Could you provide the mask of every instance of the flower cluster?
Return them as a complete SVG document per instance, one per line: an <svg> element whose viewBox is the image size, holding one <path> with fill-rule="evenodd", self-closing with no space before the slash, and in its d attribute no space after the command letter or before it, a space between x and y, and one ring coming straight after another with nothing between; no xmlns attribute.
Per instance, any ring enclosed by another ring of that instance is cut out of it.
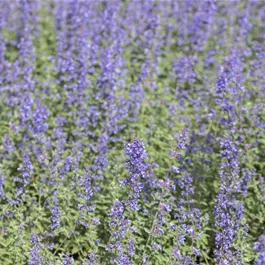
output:
<svg viewBox="0 0 265 265"><path fill-rule="evenodd" d="M129 186L131 190L129 197L130 199L125 202L130 208L132 210L138 210L138 203L140 199L140 194L144 189L146 193L151 184L152 186L152 179L150 179L150 174L149 172L151 167L150 163L145 162L146 159L148 159L144 144L141 140L136 139L131 142L125 145L125 151L127 156L129 156L129 160L127 160L125 166L127 170L128 168L129 174L129 178L125 178L122 182L122 186Z"/></svg>
<svg viewBox="0 0 265 265"><path fill-rule="evenodd" d="M265 236L263 235L261 235L258 242L255 242L254 247L255 250L259 252L256 263L256 265L260 265L264 264L265 260Z"/></svg>

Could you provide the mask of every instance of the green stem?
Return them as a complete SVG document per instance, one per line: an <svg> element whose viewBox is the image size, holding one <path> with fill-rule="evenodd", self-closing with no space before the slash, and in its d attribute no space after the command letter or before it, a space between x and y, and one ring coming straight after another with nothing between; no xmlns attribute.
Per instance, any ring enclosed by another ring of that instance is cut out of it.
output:
<svg viewBox="0 0 265 265"><path fill-rule="evenodd" d="M151 239L151 235L153 231L155 225L155 221L159 212L159 207L161 203L164 196L164 188L162 191L161 197L158 204L158 208L154 217L151 228L150 232L148 236L148 238L146 242L144 251L143 256L143 258L146 253L147 247L148 246ZM148 261L148 258L147 259Z"/></svg>

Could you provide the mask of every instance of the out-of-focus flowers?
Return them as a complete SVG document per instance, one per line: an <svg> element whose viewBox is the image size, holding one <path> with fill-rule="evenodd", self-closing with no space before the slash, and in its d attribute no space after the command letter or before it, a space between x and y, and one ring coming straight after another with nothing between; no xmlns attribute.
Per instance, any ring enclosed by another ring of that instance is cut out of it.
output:
<svg viewBox="0 0 265 265"><path fill-rule="evenodd" d="M262 234L259 238L259 241L255 242L254 246L254 250L255 250L259 252L257 258L256 263L254 264L258 265L262 265L265 264L265 236L263 235Z"/></svg>

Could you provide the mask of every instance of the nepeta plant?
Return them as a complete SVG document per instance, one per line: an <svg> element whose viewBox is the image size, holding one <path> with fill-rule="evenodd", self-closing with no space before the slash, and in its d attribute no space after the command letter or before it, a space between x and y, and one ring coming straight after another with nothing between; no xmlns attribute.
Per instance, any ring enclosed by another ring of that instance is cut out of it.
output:
<svg viewBox="0 0 265 265"><path fill-rule="evenodd" d="M0 264L94 265L117 264L121 265L200 264L264 264L265 207L264 160L265 97L264 60L265 4L261 1L102 1L20 1L0 1Z"/></svg>

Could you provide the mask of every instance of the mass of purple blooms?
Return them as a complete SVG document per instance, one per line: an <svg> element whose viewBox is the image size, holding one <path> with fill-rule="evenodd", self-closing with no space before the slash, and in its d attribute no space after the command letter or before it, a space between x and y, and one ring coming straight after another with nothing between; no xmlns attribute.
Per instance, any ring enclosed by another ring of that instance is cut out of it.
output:
<svg viewBox="0 0 265 265"><path fill-rule="evenodd" d="M265 265L265 5L265 0L235 0L227 1L205 0L66 0L22 0L10 1L0 0L0 265L109 265L203 265Z"/></svg>

